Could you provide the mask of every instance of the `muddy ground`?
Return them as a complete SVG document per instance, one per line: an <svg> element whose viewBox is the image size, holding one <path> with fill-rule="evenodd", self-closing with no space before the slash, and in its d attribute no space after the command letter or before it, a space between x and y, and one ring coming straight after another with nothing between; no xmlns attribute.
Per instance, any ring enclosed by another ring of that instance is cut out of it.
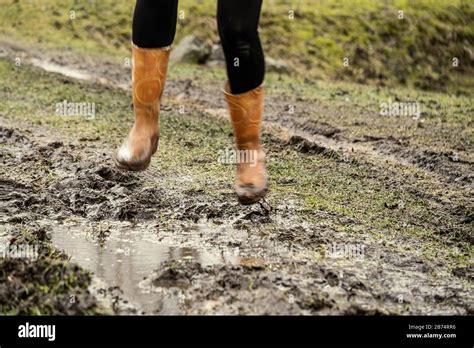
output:
<svg viewBox="0 0 474 348"><path fill-rule="evenodd" d="M410 91L380 91L361 86L329 85L314 81L300 81L269 75L264 142L269 155L272 192L264 204L247 207L238 206L232 191L233 167L217 163L218 151L231 146L231 134L220 90L224 73L201 67L172 67L162 108L162 134L159 151L146 173L121 172L112 165L114 152L130 125L129 69L118 60L79 55L72 52L48 51L1 42L0 177L1 246L26 245L40 246L38 260L1 257L0 312L10 314L352 314L473 314L472 269L473 194L472 99L429 94L419 95ZM383 119L377 114L379 101L388 98L416 98L426 107L421 119ZM54 104L63 100L96 102L98 111L95 119L71 119L54 115Z"/></svg>

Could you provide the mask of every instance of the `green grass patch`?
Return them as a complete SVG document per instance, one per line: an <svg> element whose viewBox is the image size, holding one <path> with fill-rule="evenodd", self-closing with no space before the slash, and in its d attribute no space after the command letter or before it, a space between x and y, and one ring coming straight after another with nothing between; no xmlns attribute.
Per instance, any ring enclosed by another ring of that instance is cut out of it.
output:
<svg viewBox="0 0 474 348"><path fill-rule="evenodd" d="M405 85L427 90L434 90L471 95L474 85L473 43L474 39L474 4L467 0L418 0L414 1L398 0L387 1L365 0L338 1L334 0L297 0L289 1L264 1L260 29L264 48L269 56L281 58L289 63L303 77L357 81L362 83L373 82L383 86ZM59 2L54 0L40 0L28 2L3 0L0 9L1 34L7 37L57 48L71 48L76 50L122 57L129 54L131 37L131 24L134 2L106 0L99 1L73 0ZM177 40L188 34L193 34L214 43L219 42L215 19L216 5L214 0L181 0L179 5L180 15L178 22ZM347 57L348 66L342 64ZM452 66L455 58L458 66Z"/></svg>

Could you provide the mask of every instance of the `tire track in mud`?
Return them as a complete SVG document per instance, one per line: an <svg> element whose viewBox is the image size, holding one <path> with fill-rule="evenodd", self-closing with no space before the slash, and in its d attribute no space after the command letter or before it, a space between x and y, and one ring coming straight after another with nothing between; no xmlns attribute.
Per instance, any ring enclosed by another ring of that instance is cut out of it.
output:
<svg viewBox="0 0 474 348"><path fill-rule="evenodd" d="M229 195L213 197L183 188L171 179L164 178L156 166L144 174L129 174L120 172L111 166L110 158L114 152L104 144L96 144L94 149L66 138L50 142L60 135L26 125L20 127L4 124L1 129L2 139L2 173L1 190L13 194L0 202L6 224L30 223L43 216L55 222L48 227L69 219L90 220L96 226L108 222L113 228L117 222L144 220L138 231L152 228L164 215L169 222L160 225L160 237L177 245L231 252L238 250L238 254L244 261L240 263L204 266L193 261L173 260L164 263L144 280L157 295L157 313L218 313L241 314L247 313L286 314L436 314L461 314L472 313L472 298L463 280L469 273L457 278L448 273L434 279L430 275L435 265L422 261L413 251L409 253L398 252L367 234L354 236L339 232L332 228L312 225L298 217L299 202L282 202L269 216L260 208L250 208L245 210L230 201ZM365 247L364 258L348 260L327 256L330 243L342 243ZM338 152L293 136L293 144L303 152L324 154L343 161ZM345 221L350 224L359 222L318 211L321 219ZM222 112L205 104L194 109L209 115ZM200 231L196 229L195 224L203 219L206 226ZM272 146L276 146L283 141L270 135ZM160 188L146 187L151 182L157 183ZM227 223L224 229L217 228Z"/></svg>

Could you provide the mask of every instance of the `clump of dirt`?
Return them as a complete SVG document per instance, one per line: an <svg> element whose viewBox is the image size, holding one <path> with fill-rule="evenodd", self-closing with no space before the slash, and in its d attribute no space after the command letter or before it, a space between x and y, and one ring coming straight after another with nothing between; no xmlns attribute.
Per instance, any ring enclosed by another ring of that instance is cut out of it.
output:
<svg viewBox="0 0 474 348"><path fill-rule="evenodd" d="M186 288L191 285L191 281L192 275L201 270L201 265L198 263L189 263L185 269L179 265L183 262L179 260L177 261L166 261L162 264L160 269L155 271L151 276L151 284L156 287L172 288L173 287L182 288Z"/></svg>
<svg viewBox="0 0 474 348"><path fill-rule="evenodd" d="M204 194L196 193L182 198L180 204L175 210L174 218L180 220L196 222L202 220L206 220L223 223L230 220L235 227L242 226L251 223L267 223L272 221L267 210L259 204L251 207L243 207L237 203L237 200L234 194L223 194L212 199Z"/></svg>
<svg viewBox="0 0 474 348"><path fill-rule="evenodd" d="M0 313L16 315L78 315L102 313L104 309L96 302L95 298L88 290L91 280L91 274L76 265L69 263L69 257L63 252L54 248L51 242L51 236L48 230L34 222L13 223L3 224L2 232L7 234L1 246L4 250L0 257ZM26 255L20 251L27 251Z"/></svg>
<svg viewBox="0 0 474 348"><path fill-rule="evenodd" d="M474 266L470 265L472 266L460 267L456 268L452 271L454 275L459 276L457 277L465 278L471 282L474 281Z"/></svg>
<svg viewBox="0 0 474 348"><path fill-rule="evenodd" d="M0 179L0 211L4 216L11 215L15 215L20 212L24 210L27 206L31 206L38 202L38 197L34 194L34 190L31 186L16 182L12 180L8 179Z"/></svg>
<svg viewBox="0 0 474 348"><path fill-rule="evenodd" d="M270 238L293 245L303 246L308 248L317 247L323 245L327 245L334 241L334 235L331 239L329 236L329 233L323 229L315 229L309 228L305 226L297 225L298 226L280 227L274 230L274 235L270 237Z"/></svg>
<svg viewBox="0 0 474 348"><path fill-rule="evenodd" d="M0 313L12 315L83 315L97 312L98 308L93 297L85 291L90 283L90 275L79 267L75 265L58 261L53 261L40 258L35 263L24 259L6 258L0 258Z"/></svg>
<svg viewBox="0 0 474 348"><path fill-rule="evenodd" d="M23 246L27 245L36 247L37 255L38 258L47 259L62 260L64 261L68 259L68 256L62 252L53 248L51 242L51 237L46 228L38 226L39 225L33 222L27 222L29 223L18 225L20 224L8 224L3 226L9 226L8 231L11 237L8 242L7 248L18 246Z"/></svg>
<svg viewBox="0 0 474 348"><path fill-rule="evenodd" d="M204 195L194 194L195 195L190 195L182 200L178 209L176 217L180 220L189 220L197 223L201 219L218 219L236 215L238 211L238 207L234 203L230 201L229 197L222 197L222 200L218 201L209 201L208 199L204 199ZM199 199L200 196L203 199Z"/></svg>
<svg viewBox="0 0 474 348"><path fill-rule="evenodd" d="M325 147L321 145L310 141L300 136L294 135L288 140L288 145L295 146L300 152L308 154L322 154L324 153L329 150Z"/></svg>
<svg viewBox="0 0 474 348"><path fill-rule="evenodd" d="M140 181L137 177L122 172L110 166L106 166L102 163L86 163L78 163L74 171L68 173L48 188L51 196L59 200L65 209L71 213L94 221L109 218L120 220L140 219L145 220L155 218L159 211L159 207L165 204L164 197L162 190L154 188L145 188L139 187Z"/></svg>

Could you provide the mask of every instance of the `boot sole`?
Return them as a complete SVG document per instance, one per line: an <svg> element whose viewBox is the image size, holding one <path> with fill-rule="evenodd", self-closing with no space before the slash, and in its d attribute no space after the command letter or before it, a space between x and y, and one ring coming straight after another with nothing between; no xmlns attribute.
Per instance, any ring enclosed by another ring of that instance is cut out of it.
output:
<svg viewBox="0 0 474 348"><path fill-rule="evenodd" d="M149 158L149 160L145 162L140 164L135 164L137 165L127 163L127 164L119 162L116 158L115 161L115 163L116 167L122 170L132 171L137 172L146 170L149 166L151 160Z"/></svg>
<svg viewBox="0 0 474 348"><path fill-rule="evenodd" d="M115 161L116 167L122 170L132 171L137 172L146 170L149 166L151 161L151 156L152 156L156 153L158 146L159 137L158 136L152 138L152 150L151 155L148 159L148 160L142 163L138 164L123 163L118 160L115 156Z"/></svg>
<svg viewBox="0 0 474 348"><path fill-rule="evenodd" d="M259 202L266 197L267 194L269 190L267 186L265 189L257 194L253 197L241 196L237 195L238 200L240 204L245 205L251 205Z"/></svg>

